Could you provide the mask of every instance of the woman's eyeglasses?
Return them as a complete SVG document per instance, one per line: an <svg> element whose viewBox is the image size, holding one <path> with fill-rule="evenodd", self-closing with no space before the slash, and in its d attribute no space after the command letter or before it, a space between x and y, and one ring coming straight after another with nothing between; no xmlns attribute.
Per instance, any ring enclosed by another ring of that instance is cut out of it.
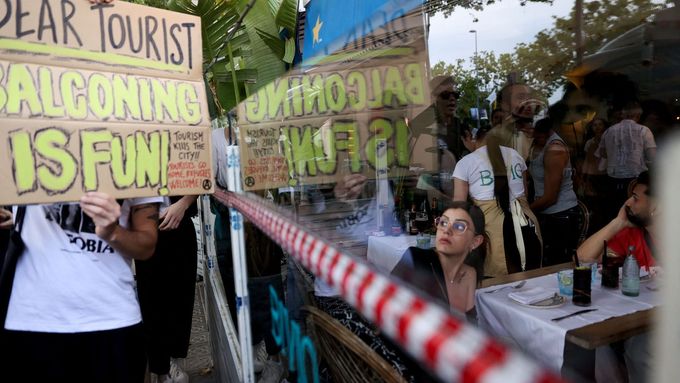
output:
<svg viewBox="0 0 680 383"><path fill-rule="evenodd" d="M455 221L451 222L448 218L442 216L435 219L435 224L437 228L443 230L447 230L450 226L455 233L464 234L468 228L468 224L463 221Z"/></svg>

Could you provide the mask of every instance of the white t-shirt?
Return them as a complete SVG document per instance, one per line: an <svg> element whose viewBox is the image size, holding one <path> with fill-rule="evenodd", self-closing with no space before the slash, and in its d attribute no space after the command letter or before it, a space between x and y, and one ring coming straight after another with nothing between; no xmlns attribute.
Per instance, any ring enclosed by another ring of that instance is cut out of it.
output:
<svg viewBox="0 0 680 383"><path fill-rule="evenodd" d="M656 148L656 144L652 132L648 127L639 124L632 120L626 119L610 127L604 132L599 146L595 153L598 158L606 158L607 164L607 173L610 177L617 178L634 178L647 169L645 152L647 149Z"/></svg>
<svg viewBox="0 0 680 383"><path fill-rule="evenodd" d="M484 146L463 157L457 164L453 173L453 177L468 183L469 187L469 195L473 198L479 200L494 200L494 178L492 166L489 159L486 146ZM524 195L523 173L527 168L524 159L516 150L502 146L500 148L504 161L507 166L507 173L510 193L513 200Z"/></svg>
<svg viewBox="0 0 680 383"><path fill-rule="evenodd" d="M94 233L95 227L92 221L80 208L78 203L27 206L21 237L27 247L18 262L5 327L10 330L61 333L100 331L127 327L141 322L141 315L135 289L135 284L131 268L131 260L122 256ZM130 207L147 203L162 203L163 197L126 199L121 208L119 224L127 228L130 215Z"/></svg>

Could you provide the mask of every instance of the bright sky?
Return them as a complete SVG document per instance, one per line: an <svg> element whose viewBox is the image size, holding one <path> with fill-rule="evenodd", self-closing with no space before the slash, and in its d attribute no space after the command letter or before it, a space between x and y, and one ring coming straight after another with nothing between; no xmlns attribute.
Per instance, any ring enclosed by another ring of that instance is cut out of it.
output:
<svg viewBox="0 0 680 383"><path fill-rule="evenodd" d="M431 66L441 60L450 63L459 58L467 59L474 55L474 34L468 32L472 29L477 30L479 51L493 51L497 53L504 53L511 52L517 43L533 41L534 36L541 30L551 27L553 23L553 15L562 17L567 15L573 7L574 0L554 0L553 5L542 3L529 3L523 7L519 5L519 0L502 0L497 3L486 7L482 12L474 12L459 8L448 18L438 15L431 19L429 45ZM478 17L478 22L473 22L474 17Z"/></svg>

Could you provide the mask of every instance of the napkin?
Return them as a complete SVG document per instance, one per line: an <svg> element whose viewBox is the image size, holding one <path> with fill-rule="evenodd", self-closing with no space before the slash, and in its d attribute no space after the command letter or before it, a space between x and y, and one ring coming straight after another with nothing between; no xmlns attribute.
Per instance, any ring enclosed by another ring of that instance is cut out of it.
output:
<svg viewBox="0 0 680 383"><path fill-rule="evenodd" d="M540 287L534 287L523 291L513 292L507 295L509 298L517 302L522 304L527 305L533 304L553 297L554 292L539 286Z"/></svg>

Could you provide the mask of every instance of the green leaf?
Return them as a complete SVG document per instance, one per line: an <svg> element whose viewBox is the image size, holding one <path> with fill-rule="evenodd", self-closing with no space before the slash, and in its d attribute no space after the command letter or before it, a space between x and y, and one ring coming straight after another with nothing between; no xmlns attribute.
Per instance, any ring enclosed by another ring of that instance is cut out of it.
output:
<svg viewBox="0 0 680 383"><path fill-rule="evenodd" d="M283 61L291 65L293 61L295 56L296 50L296 42L294 37L291 37L285 41L285 52L283 57Z"/></svg>
<svg viewBox="0 0 680 383"><path fill-rule="evenodd" d="M278 36L278 28L267 4L263 1L256 1L251 10L246 16L244 21L247 32L250 38L250 47L252 55L245 58L246 63L248 68L255 68L258 72L258 77L257 82L249 87L254 91L263 86L276 79L285 72L285 64L281 59L283 55L276 55L258 34L256 27L267 34L273 36ZM285 53L285 48L280 51ZM283 46L283 41L279 40Z"/></svg>
<svg viewBox="0 0 680 383"><path fill-rule="evenodd" d="M282 0L277 12L276 11L276 16L275 21L277 25L284 28L288 30L290 36L294 36L295 34L297 23L297 6L298 8L297 0Z"/></svg>
<svg viewBox="0 0 680 383"><path fill-rule="evenodd" d="M226 65L219 65L214 68L213 72L215 80L219 83L229 84L230 90L232 86L232 75L229 69ZM237 69L235 72L237 82L255 82L257 79L257 69Z"/></svg>
<svg viewBox="0 0 680 383"><path fill-rule="evenodd" d="M285 49L284 41L280 39L279 36L275 36L263 31L259 28L255 28L258 35L277 57L282 58L284 57Z"/></svg>

